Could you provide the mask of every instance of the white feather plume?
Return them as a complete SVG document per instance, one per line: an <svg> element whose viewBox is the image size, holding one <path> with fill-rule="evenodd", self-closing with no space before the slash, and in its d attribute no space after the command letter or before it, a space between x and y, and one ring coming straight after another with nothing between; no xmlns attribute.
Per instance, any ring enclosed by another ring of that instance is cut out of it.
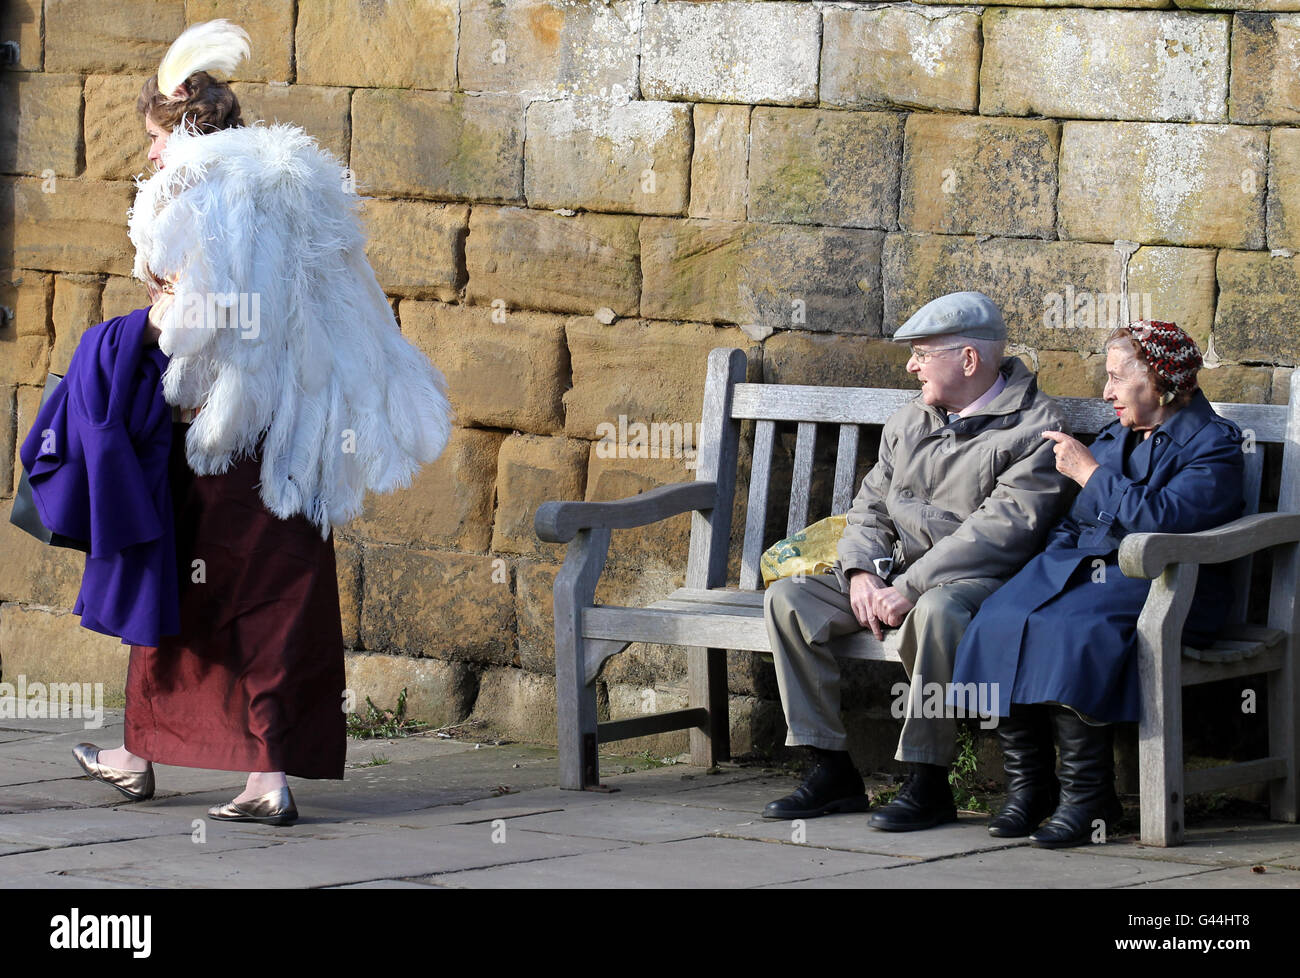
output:
<svg viewBox="0 0 1300 978"><path fill-rule="evenodd" d="M166 97L171 97L177 88L197 71L222 72L229 77L242 60L251 55L250 37L244 29L222 18L190 26L174 41L160 63L157 75L159 91Z"/></svg>
<svg viewBox="0 0 1300 978"><path fill-rule="evenodd" d="M409 485L414 472L441 453L450 436L451 415L443 375L403 337L366 256L357 198L340 162L297 126L256 124L202 135L175 128L162 154L163 169L141 182L129 221L137 278L174 281L176 300L162 323L159 347L171 357L163 379L166 401L185 408L202 407L186 435L187 460L196 474L219 474L262 442L260 495L268 510L283 519L303 512L327 537L331 526L344 524L360 512L365 491L386 492Z"/></svg>

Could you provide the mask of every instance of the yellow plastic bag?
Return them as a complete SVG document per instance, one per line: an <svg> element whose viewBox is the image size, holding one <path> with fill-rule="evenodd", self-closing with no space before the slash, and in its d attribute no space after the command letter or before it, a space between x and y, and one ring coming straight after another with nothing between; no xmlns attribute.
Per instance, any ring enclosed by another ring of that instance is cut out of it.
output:
<svg viewBox="0 0 1300 978"><path fill-rule="evenodd" d="M762 554L760 565L765 589L775 580L800 574L817 574L830 572L837 557L837 545L847 525L847 514L830 516L811 525L799 532L776 543Z"/></svg>

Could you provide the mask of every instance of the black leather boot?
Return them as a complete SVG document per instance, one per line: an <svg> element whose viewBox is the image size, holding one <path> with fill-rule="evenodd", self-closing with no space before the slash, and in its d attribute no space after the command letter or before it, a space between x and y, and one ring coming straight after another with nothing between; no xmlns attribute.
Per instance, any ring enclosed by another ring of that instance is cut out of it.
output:
<svg viewBox="0 0 1300 978"><path fill-rule="evenodd" d="M909 774L894 800L871 814L868 823L870 827L887 831L909 831L930 828L943 823L956 821L957 813L948 779L948 769L942 766L926 764L912 764Z"/></svg>
<svg viewBox="0 0 1300 978"><path fill-rule="evenodd" d="M816 817L837 812L865 811L869 806L864 784L847 752L812 748L817 763L802 785L791 794L766 805L762 814L765 819L788 819Z"/></svg>
<svg viewBox="0 0 1300 978"><path fill-rule="evenodd" d="M1123 814L1114 786L1113 725L1094 725L1086 723L1071 709L1053 706L1051 710L1052 725L1060 752L1060 801L1056 810L1046 822L1029 837L1035 846L1047 848L1071 847L1090 843L1099 819L1109 835Z"/></svg>
<svg viewBox="0 0 1300 978"><path fill-rule="evenodd" d="M999 742L1003 751L1007 793L1002 809L988 822L989 835L1000 838L1020 838L1030 835L1042 821L1054 812L1059 802L1059 785L1055 773L1055 752L1050 714L1044 705L1013 705L1010 716L999 719L996 729Z"/></svg>

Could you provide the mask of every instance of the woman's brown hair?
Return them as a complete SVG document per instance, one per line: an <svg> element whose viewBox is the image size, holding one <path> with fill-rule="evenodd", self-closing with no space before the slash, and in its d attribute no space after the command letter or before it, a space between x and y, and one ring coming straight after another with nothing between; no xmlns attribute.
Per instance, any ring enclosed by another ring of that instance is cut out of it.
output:
<svg viewBox="0 0 1300 978"><path fill-rule="evenodd" d="M137 99L137 111L161 128L171 132L184 120L195 127L199 133L208 133L243 125L238 100L230 86L204 71L198 71L188 77L184 82L188 97L169 101L159 90L156 76L151 76L145 83Z"/></svg>

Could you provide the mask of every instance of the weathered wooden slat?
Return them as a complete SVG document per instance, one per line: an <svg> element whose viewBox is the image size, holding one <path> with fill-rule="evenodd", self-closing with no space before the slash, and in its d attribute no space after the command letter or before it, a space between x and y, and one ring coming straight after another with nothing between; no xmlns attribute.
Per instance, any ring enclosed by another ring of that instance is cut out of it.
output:
<svg viewBox="0 0 1300 978"><path fill-rule="evenodd" d="M716 606L694 606L687 602L676 602L667 599L647 608L600 606L585 609L582 621L583 638L602 638L617 637L625 640L678 645L706 641L721 647L764 652L772 652L761 608L740 608L720 609ZM883 661L899 661L900 630L889 629L881 643L867 630L834 640L830 647L837 657ZM672 607L658 607L668 603Z"/></svg>
<svg viewBox="0 0 1300 978"><path fill-rule="evenodd" d="M677 600L686 600L719 604L732 604L747 607L763 607L765 590L750 590L729 588L703 589L696 589L683 587L676 590L668 597Z"/></svg>
<svg viewBox="0 0 1300 978"><path fill-rule="evenodd" d="M811 422L800 422L798 426L786 532L789 537L808 526L808 514L811 486L812 469L817 433L816 424Z"/></svg>
<svg viewBox="0 0 1300 978"><path fill-rule="evenodd" d="M844 424L839 427L839 439L833 488L832 515L845 514L850 507L855 494L854 480L856 472L860 428L856 425Z"/></svg>
<svg viewBox="0 0 1300 978"><path fill-rule="evenodd" d="M1222 633L1225 638L1244 641L1260 642L1269 647L1279 646L1286 636L1284 631L1263 625L1247 623L1232 625Z"/></svg>
<svg viewBox="0 0 1300 978"><path fill-rule="evenodd" d="M1172 564L1153 582L1137 625L1138 665L1142 707L1139 724L1140 834L1143 844L1162 847L1181 844L1184 833L1184 817L1182 701L1180 678L1182 628L1193 598L1199 567L1194 564Z"/></svg>
<svg viewBox="0 0 1300 978"><path fill-rule="evenodd" d="M1221 791L1229 788L1285 778L1287 769L1283 758L1268 757L1254 760L1186 771L1184 776L1185 790L1188 795L1202 793Z"/></svg>
<svg viewBox="0 0 1300 978"><path fill-rule="evenodd" d="M715 647L765 651L771 650L761 611L757 614L740 610L735 614L724 614L713 612L685 613L673 610L602 605L584 609L582 631L583 637L624 639L662 644Z"/></svg>
<svg viewBox="0 0 1300 978"><path fill-rule="evenodd" d="M877 641L869 630L865 630L831 640L828 647L837 658L854 660L902 662L899 652L902 632L898 629L889 629L885 631L883 640Z"/></svg>
<svg viewBox="0 0 1300 978"><path fill-rule="evenodd" d="M1226 622L1244 622L1248 615L1251 576L1254 565L1253 555L1247 555L1231 563L1229 570L1230 601ZM1264 452L1261 446L1252 446L1256 450L1243 452L1244 467L1243 492L1244 502L1243 517L1259 513L1263 474Z"/></svg>
<svg viewBox="0 0 1300 978"><path fill-rule="evenodd" d="M761 419L756 426L747 505L740 577L740 588L756 588L761 580L761 557L763 552L764 532L769 493L775 422Z"/></svg>
<svg viewBox="0 0 1300 978"><path fill-rule="evenodd" d="M598 740L603 743L697 727L708 723L709 715L706 709L688 708L642 716L603 722L598 725Z"/></svg>
<svg viewBox="0 0 1300 978"><path fill-rule="evenodd" d="M1122 540L1119 552L1120 568L1127 577L1155 579L1167 565L1175 563L1217 563L1232 560L1271 546L1300 540L1300 513L1278 512L1244 517L1214 529L1193 533L1131 533Z"/></svg>
<svg viewBox="0 0 1300 978"><path fill-rule="evenodd" d="M1283 651L1273 647L1247 659L1224 663L1204 662L1196 659L1184 657L1181 667L1181 685L1185 687L1224 680L1271 673L1279 669L1283 661Z"/></svg>
<svg viewBox="0 0 1300 978"><path fill-rule="evenodd" d="M835 423L882 424L897 409L918 396L919 391L760 384L742 384L737 387L732 405L732 417L739 419L762 419Z"/></svg>

